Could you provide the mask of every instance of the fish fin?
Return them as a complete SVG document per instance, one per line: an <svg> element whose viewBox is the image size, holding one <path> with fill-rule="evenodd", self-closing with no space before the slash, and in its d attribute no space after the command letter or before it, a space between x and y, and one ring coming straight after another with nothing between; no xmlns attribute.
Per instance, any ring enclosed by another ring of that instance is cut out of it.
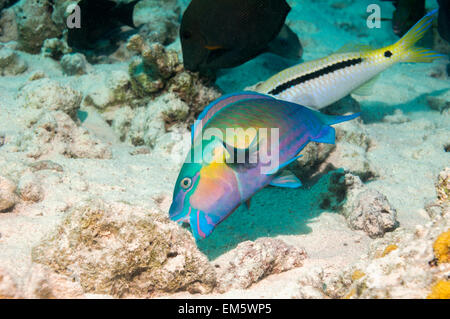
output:
<svg viewBox="0 0 450 319"><path fill-rule="evenodd" d="M335 52L336 53L341 53L360 52L366 52L370 51L374 49L375 48L369 45L363 44L347 43Z"/></svg>
<svg viewBox="0 0 450 319"><path fill-rule="evenodd" d="M271 181L270 185L279 187L288 188L298 188L302 186L301 182L294 174L289 171L284 171L276 177Z"/></svg>
<svg viewBox="0 0 450 319"><path fill-rule="evenodd" d="M251 199L253 198L249 198L246 202L245 200L245 205L247 209L250 209L251 203Z"/></svg>
<svg viewBox="0 0 450 319"><path fill-rule="evenodd" d="M311 140L311 141L319 143L334 144L335 144L335 130L333 127L326 125L324 125L319 135Z"/></svg>
<svg viewBox="0 0 450 319"><path fill-rule="evenodd" d="M430 49L418 47L414 47L414 48L408 50L408 56L402 60L405 62L426 63L428 63L433 62L435 59L442 58L446 57L446 55L441 54L434 51Z"/></svg>
<svg viewBox="0 0 450 319"><path fill-rule="evenodd" d="M134 28L136 27L133 20L133 15L136 4L140 2L140 0L136 0L129 3L123 3L118 5L114 10L115 15L119 21L126 25Z"/></svg>
<svg viewBox="0 0 450 319"><path fill-rule="evenodd" d="M223 49L223 46L217 45L205 45L207 46L203 46L208 50L212 51L216 50Z"/></svg>
<svg viewBox="0 0 450 319"><path fill-rule="evenodd" d="M351 120L356 118L360 116L360 112L354 114L341 116L329 115L322 113L316 111L317 116L320 118L322 123L326 125L332 125L337 124Z"/></svg>
<svg viewBox="0 0 450 319"><path fill-rule="evenodd" d="M192 127L191 134L192 132L192 141L194 141L196 137L200 135L202 129L211 118L222 109L228 106L233 103L244 100L251 99L274 99L273 97L260 93L248 91L244 91L242 92L225 95L209 104L203 111L199 116ZM198 125L201 123L203 125Z"/></svg>
<svg viewBox="0 0 450 319"><path fill-rule="evenodd" d="M361 96L369 96L372 94L373 90L373 88L375 84L379 78L379 76L375 76L375 77L361 86L359 87L351 93L353 94Z"/></svg>
<svg viewBox="0 0 450 319"><path fill-rule="evenodd" d="M303 49L300 41L297 35L289 26L285 24L275 39L268 43L267 47L267 51L271 53L275 54L288 59L300 59L303 53Z"/></svg>
<svg viewBox="0 0 450 319"><path fill-rule="evenodd" d="M210 235L214 229L216 225L208 215L198 210L193 212L192 212L190 216L190 224L193 235L196 240L204 239Z"/></svg>
<svg viewBox="0 0 450 319"><path fill-rule="evenodd" d="M82 123L86 120L89 114L88 113L88 112L80 110L77 110L77 117L80 121Z"/></svg>
<svg viewBox="0 0 450 319"><path fill-rule="evenodd" d="M278 171L292 163L303 156L304 155L299 155L285 162L278 167L264 174L267 175L272 175L278 172Z"/></svg>
<svg viewBox="0 0 450 319"><path fill-rule="evenodd" d="M420 20L398 41L393 45L394 50L399 51L402 56L402 62L431 62L439 58L444 57L444 55L440 54L429 49L417 47L414 46L425 34L430 27L432 26L432 22L436 15L439 9L435 9L427 14Z"/></svg>

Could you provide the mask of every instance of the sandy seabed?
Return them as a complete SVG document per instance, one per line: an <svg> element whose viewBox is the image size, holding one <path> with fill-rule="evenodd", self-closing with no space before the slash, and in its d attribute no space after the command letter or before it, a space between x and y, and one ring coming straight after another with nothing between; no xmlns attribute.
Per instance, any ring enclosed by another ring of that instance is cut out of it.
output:
<svg viewBox="0 0 450 319"><path fill-rule="evenodd" d="M221 94L242 90L295 63L270 54L265 54L235 69L221 71L215 87L210 87L185 74L178 60L164 50L175 50L181 60L180 42L176 40L160 52L171 69L170 75L161 74L163 89L142 97L138 77L129 70L136 56L150 64L144 50L121 47L118 61L111 64L91 64L79 57L56 60L43 53L31 54L23 51L16 41L0 43L0 61L10 61L0 78L0 297L27 298L161 297L166 298L403 298L448 297L450 222L449 202L450 164L450 83L446 69L449 61L446 57L429 64L399 64L382 73L369 97L347 97L332 108L362 111L360 119L337 126L336 147L309 146L303 159L291 169L302 178L304 186L298 189L265 188L254 196L250 210L240 208L217 228L209 238L196 243L188 231L167 220L173 186L190 144L190 134L187 123L195 111ZM286 21L300 37L304 47L304 61L329 55L346 43L369 43L374 46L384 46L397 41L389 21L383 21L381 29L368 29L365 24L367 1L288 1L293 8ZM390 17L394 8L384 1L381 5L383 17ZM435 34L430 33L425 44L433 47ZM166 1L184 9L186 2ZM427 1L427 8L437 7L436 1Z"/></svg>

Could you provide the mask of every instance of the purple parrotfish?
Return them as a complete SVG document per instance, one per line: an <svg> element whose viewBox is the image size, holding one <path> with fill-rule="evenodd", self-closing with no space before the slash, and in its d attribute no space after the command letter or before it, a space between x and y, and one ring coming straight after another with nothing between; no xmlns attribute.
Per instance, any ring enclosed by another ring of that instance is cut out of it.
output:
<svg viewBox="0 0 450 319"><path fill-rule="evenodd" d="M335 144L335 130L331 125L357 118L360 113L344 116L336 116L326 115L298 104L280 100L270 96L253 92L242 92L236 94L226 95L210 104L200 115L192 128L191 148L181 169L174 188L173 199L169 213L170 219L181 224L189 224L196 240L208 237L217 225L223 221L241 205L249 202L253 195L268 185L291 188L302 187L300 180L284 168L303 155L299 154L309 142L314 142Z"/></svg>

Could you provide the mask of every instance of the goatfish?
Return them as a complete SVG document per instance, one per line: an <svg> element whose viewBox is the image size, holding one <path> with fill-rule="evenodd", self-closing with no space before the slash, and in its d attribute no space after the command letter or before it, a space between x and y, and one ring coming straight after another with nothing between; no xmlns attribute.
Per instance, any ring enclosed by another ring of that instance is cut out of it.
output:
<svg viewBox="0 0 450 319"><path fill-rule="evenodd" d="M215 227L230 215L242 204L248 204L253 195L268 185L291 188L299 188L302 184L296 176L282 169L300 157L302 149L310 142L335 144L335 130L331 125L357 118L359 114L343 116L330 116L297 104L279 100L270 96L252 92L244 92L225 96L213 102L202 112L192 128L191 148L182 167L174 187L173 198L169 213L170 219L181 224L189 224L195 239L205 238L211 234ZM235 132L230 135L230 129Z"/></svg>
<svg viewBox="0 0 450 319"><path fill-rule="evenodd" d="M317 110L325 107L352 93L363 96L370 95L373 84L380 73L399 62L431 62L436 59L445 56L425 48L418 47L414 44L422 38L431 25L437 10L434 10L420 20L395 44L379 49L374 49L366 45L347 45L336 53L324 58L303 63L284 70L255 87L257 92L268 94L283 100L297 103Z"/></svg>

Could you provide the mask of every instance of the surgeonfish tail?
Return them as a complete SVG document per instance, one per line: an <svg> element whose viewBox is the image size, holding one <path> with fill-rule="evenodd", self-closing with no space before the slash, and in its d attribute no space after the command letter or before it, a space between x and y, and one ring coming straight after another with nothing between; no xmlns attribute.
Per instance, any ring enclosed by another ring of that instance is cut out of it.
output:
<svg viewBox="0 0 450 319"><path fill-rule="evenodd" d="M321 113L319 113L319 117L324 125L332 125L340 123L354 119L360 116L360 112L349 115L340 116L328 115Z"/></svg>
<svg viewBox="0 0 450 319"><path fill-rule="evenodd" d="M426 48L415 47L415 45L419 40L423 38L428 29L432 26L432 22L436 15L438 9L435 9L427 14L412 27L398 42L394 44L395 50L399 52L402 57L401 62L431 62L440 57L444 57L444 55L438 53Z"/></svg>

